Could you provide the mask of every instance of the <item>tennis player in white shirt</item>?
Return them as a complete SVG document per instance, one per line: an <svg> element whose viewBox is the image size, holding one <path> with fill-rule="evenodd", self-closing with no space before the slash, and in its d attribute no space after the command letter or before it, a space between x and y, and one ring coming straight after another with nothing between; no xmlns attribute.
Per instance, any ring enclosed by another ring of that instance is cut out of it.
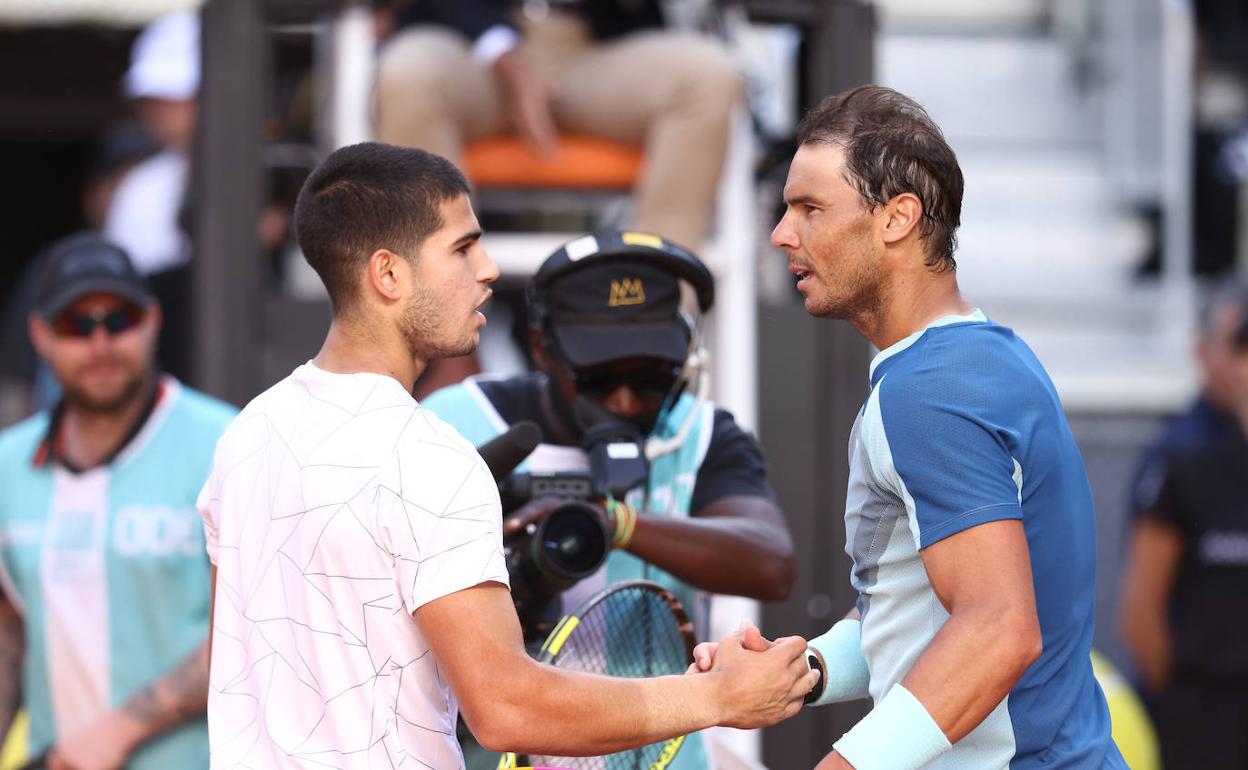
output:
<svg viewBox="0 0 1248 770"><path fill-rule="evenodd" d="M734 636L723 643L711 675L626 680L572 673L541 665L527 657L507 585L497 487L473 446L411 398L412 385L429 360L471 352L486 321L480 310L499 272L483 249L465 178L444 158L418 150L367 142L339 149L311 174L296 204L296 230L300 245L329 292L335 313L325 343L316 357L249 403L221 440L200 501L214 573L214 616L208 713L213 767L352 768L406 766L452 770L464 767L454 728L459 708L481 744L495 750L562 755L610 753L719 724L748 728L771 724L795 713L818 676L807 669L804 641L790 637L766 652L751 652Z"/></svg>

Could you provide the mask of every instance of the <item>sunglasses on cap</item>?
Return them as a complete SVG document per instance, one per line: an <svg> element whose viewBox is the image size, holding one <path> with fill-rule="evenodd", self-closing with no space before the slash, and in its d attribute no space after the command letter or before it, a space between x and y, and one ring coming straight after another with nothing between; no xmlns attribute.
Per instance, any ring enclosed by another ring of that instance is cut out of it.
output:
<svg viewBox="0 0 1248 770"><path fill-rule="evenodd" d="M578 392L591 397L604 398L622 386L626 386L639 396L649 395L666 396L673 388L681 373L681 366L661 365L632 370L614 371L609 369L589 370L570 370Z"/></svg>
<svg viewBox="0 0 1248 770"><path fill-rule="evenodd" d="M115 310L86 313L64 312L54 318L50 323L54 333L61 337L85 339L91 337L97 327L101 327L111 336L133 329L141 322L145 314L145 310L131 303L127 303Z"/></svg>

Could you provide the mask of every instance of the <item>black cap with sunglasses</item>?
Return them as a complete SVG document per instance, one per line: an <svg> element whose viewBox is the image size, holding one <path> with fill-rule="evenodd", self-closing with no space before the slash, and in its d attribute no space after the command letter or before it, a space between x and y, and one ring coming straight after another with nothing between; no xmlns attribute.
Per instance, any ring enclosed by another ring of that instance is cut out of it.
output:
<svg viewBox="0 0 1248 770"><path fill-rule="evenodd" d="M48 251L39 280L34 310L46 319L53 320L77 300L90 294L101 293L116 295L132 303L141 309L153 302L155 298L142 276L136 271L127 253L118 245L95 233L83 232L64 238L53 245Z"/></svg>

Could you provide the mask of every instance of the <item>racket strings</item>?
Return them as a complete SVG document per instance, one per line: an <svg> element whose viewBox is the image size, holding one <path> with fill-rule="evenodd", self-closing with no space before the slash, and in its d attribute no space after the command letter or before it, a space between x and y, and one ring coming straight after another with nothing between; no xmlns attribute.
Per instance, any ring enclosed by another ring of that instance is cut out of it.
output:
<svg viewBox="0 0 1248 770"><path fill-rule="evenodd" d="M553 660L559 667L620 677L645 677L683 673L686 667L686 646L684 637L664 599L651 592L640 590L624 592L595 606L585 615Z"/></svg>
<svg viewBox="0 0 1248 770"><path fill-rule="evenodd" d="M578 624L551 660L554 665L562 668L619 677L634 678L684 673L688 665L687 620L676 616L670 600L662 594L641 585L615 591L580 615ZM601 757L532 757L536 761L576 770L648 770L660 756L668 742L664 742Z"/></svg>

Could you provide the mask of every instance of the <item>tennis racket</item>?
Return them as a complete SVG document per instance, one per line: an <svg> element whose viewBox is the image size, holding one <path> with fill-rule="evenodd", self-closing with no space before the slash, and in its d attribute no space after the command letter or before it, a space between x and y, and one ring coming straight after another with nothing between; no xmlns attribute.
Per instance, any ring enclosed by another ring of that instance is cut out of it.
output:
<svg viewBox="0 0 1248 770"><path fill-rule="evenodd" d="M15 769L17 770L46 770L47 766L48 753L46 752L29 760Z"/></svg>
<svg viewBox="0 0 1248 770"><path fill-rule="evenodd" d="M612 584L590 598L581 606L558 623L540 649L537 660L562 668L617 677L636 678L685 673L692 660L696 640L692 622L676 597L660 585L646 580L632 580ZM533 765L547 765L574 770L663 770L669 766L685 739L683 735L639 748L600 757L561 757L538 755L529 757Z"/></svg>

